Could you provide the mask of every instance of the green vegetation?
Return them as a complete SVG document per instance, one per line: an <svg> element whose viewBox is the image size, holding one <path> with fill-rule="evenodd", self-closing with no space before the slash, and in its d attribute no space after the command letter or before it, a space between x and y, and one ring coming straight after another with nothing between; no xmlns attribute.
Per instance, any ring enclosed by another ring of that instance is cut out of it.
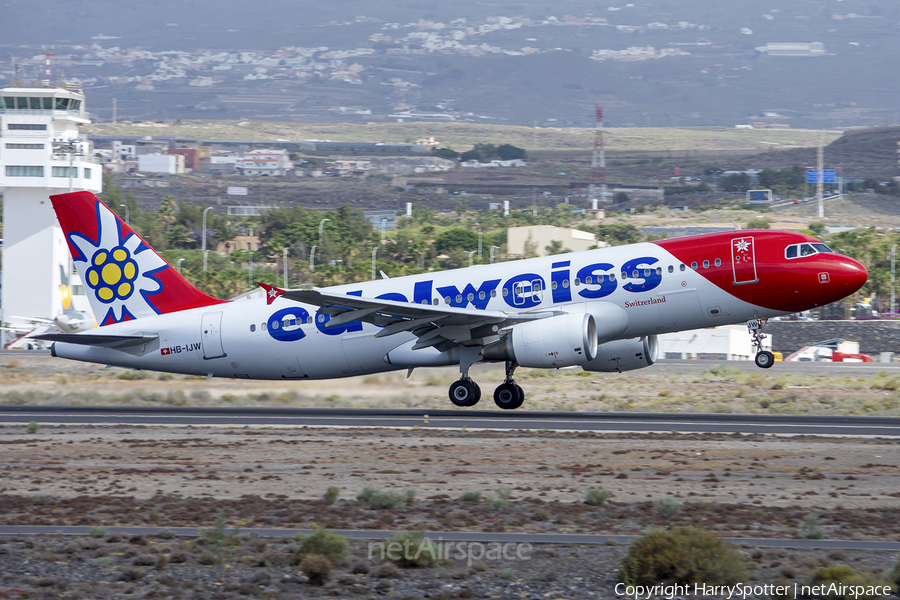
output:
<svg viewBox="0 0 900 600"><path fill-rule="evenodd" d="M654 504L654 509L662 516L667 519L668 519L676 515L682 509L682 504L674 498L667 496L658 499Z"/></svg>
<svg viewBox="0 0 900 600"><path fill-rule="evenodd" d="M39 432L40 426L37 422L33 421L31 421L27 426L26 430L28 434L35 434Z"/></svg>
<svg viewBox="0 0 900 600"><path fill-rule="evenodd" d="M434 543L420 532L397 532L385 541L385 556L396 565L403 568L414 567L430 567L438 565L438 550Z"/></svg>
<svg viewBox="0 0 900 600"><path fill-rule="evenodd" d="M462 493L459 499L464 502L480 502L482 498L482 491L471 491L471 490Z"/></svg>
<svg viewBox="0 0 900 600"><path fill-rule="evenodd" d="M336 486L329 486L326 491L323 498L327 505L333 505L338 500L340 493L340 489Z"/></svg>
<svg viewBox="0 0 900 600"><path fill-rule="evenodd" d="M665 530L654 530L634 541L621 565L621 574L623 583L650 585L661 582L685 584L704 583L710 585L726 585L745 580L744 560L734 545L723 541L707 531L694 527L675 527Z"/></svg>
<svg viewBox="0 0 900 600"><path fill-rule="evenodd" d="M97 538L104 538L107 534L107 527L95 526L90 528L89 533L90 537Z"/></svg>
<svg viewBox="0 0 900 600"><path fill-rule="evenodd" d="M606 502L613 494L612 492L603 488L589 488L585 495L585 504L592 506L599 506Z"/></svg>
<svg viewBox="0 0 900 600"><path fill-rule="evenodd" d="M211 559L210 564L214 565L219 568L227 562L233 559L236 548L241 545L241 541L238 528L234 528L229 533L226 529L226 517L222 513L216 520L212 529L203 530L199 530L199 534L201 543L208 548L211 554Z"/></svg>
<svg viewBox="0 0 900 600"><path fill-rule="evenodd" d="M798 528L798 533L802 538L809 539L820 539L824 537L824 532L820 524L818 516L813 514L808 514L802 520Z"/></svg>
<svg viewBox="0 0 900 600"><path fill-rule="evenodd" d="M311 555L319 555L324 557L333 565L340 565L345 561L349 553L348 538L313 524L313 531L306 535L301 535L297 537L298 542L296 556L298 562Z"/></svg>
<svg viewBox="0 0 900 600"><path fill-rule="evenodd" d="M325 584L330 577L333 566L331 562L325 556L317 554L311 554L304 557L300 563L299 568L307 577L311 585L321 586Z"/></svg>

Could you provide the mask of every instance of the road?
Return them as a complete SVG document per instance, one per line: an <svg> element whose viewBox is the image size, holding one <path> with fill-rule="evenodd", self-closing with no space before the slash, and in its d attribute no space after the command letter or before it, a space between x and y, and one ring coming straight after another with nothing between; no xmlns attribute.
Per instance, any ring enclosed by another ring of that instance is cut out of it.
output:
<svg viewBox="0 0 900 600"><path fill-rule="evenodd" d="M28 423L32 421L43 424L210 426L254 426L409 427L451 429L614 431L696 432L899 437L900 433L900 417L857 417L814 415L763 415L652 413L600 413L479 410L349 409L309 408L204 408L182 407L52 406L2 406L0 410L0 423Z"/></svg>
<svg viewBox="0 0 900 600"><path fill-rule="evenodd" d="M452 531L442 532L425 532L433 541L481 543L508 543L602 545L614 541L620 544L627 544L640 536L632 535L572 534L504 533L489 533ZM865 540L842 540L733 537L722 539L739 544L749 544L761 547L788 548L900 551L900 542ZM71 535L86 536L90 534L91 527L77 526L0 526L0 536L41 535ZM199 530L195 527L107 527L107 533L117 533L129 535L154 535L165 529L180 537L199 537ZM309 534L312 530L304 529L245 528L239 530L241 534L265 537L284 537ZM333 532L356 540L386 540L396 532L387 530L333 530Z"/></svg>

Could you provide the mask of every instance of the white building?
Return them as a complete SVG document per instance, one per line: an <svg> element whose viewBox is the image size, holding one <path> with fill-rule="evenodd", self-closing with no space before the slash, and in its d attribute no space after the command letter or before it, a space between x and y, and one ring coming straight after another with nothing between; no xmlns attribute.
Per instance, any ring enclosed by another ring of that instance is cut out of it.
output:
<svg viewBox="0 0 900 600"><path fill-rule="evenodd" d="M184 160L184 156L179 155L159 154L138 155L138 168L139 172L169 174L183 174L185 171Z"/></svg>
<svg viewBox="0 0 900 600"><path fill-rule="evenodd" d="M286 150L266 149L256 149L246 152L244 155L237 163L236 168L240 174L246 175L269 176L281 176L286 174L288 170L293 167Z"/></svg>
<svg viewBox="0 0 900 600"><path fill-rule="evenodd" d="M747 360L753 360L756 354L756 350L745 325L727 325L710 329L692 330L658 335L660 358L673 359ZM763 348L771 351L772 337L768 336L763 341Z"/></svg>
<svg viewBox="0 0 900 600"><path fill-rule="evenodd" d="M4 193L3 211L4 237L1 309L1 320L16 326L27 326L27 321L15 317L53 318L62 311L60 266L72 274L68 248L49 199L49 195L81 190L99 193L102 188L101 164L93 157L92 144L78 131L78 126L89 123L84 108L84 95L80 91L49 87L0 89L0 188ZM76 275L72 283L73 289L82 287Z"/></svg>
<svg viewBox="0 0 900 600"><path fill-rule="evenodd" d="M509 228L507 232L507 253L513 255L530 255L545 256L549 255L546 249L554 241L561 242L563 248L569 251L583 251L595 247L600 248L608 246L605 242L598 242L595 234L573 229L555 227L551 225L532 226ZM526 252L526 245L531 246L532 252Z"/></svg>
<svg viewBox="0 0 900 600"><path fill-rule="evenodd" d="M756 48L757 51L773 56L820 56L825 55L824 44L820 42L806 43L773 43L771 42L764 46Z"/></svg>
<svg viewBox="0 0 900 600"><path fill-rule="evenodd" d="M136 146L133 144L126 144L120 141L116 140L112 142L112 152L114 156L123 160L134 159L137 155Z"/></svg>

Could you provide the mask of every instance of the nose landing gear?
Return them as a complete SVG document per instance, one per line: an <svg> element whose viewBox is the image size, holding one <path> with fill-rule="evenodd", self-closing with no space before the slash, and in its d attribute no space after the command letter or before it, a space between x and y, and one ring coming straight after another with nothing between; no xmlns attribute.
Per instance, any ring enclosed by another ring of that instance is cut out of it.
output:
<svg viewBox="0 0 900 600"><path fill-rule="evenodd" d="M758 367L766 369L772 367L775 361L773 353L762 349L762 342L767 336L761 333L762 329L766 323L767 319L754 319L747 322L748 330L752 338L752 343L757 347L757 353L755 357L755 363Z"/></svg>

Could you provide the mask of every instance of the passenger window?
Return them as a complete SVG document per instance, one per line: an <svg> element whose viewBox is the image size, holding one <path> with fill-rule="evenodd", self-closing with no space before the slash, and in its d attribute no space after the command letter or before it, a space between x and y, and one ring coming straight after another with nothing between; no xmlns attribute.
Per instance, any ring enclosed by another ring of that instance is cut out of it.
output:
<svg viewBox="0 0 900 600"><path fill-rule="evenodd" d="M508 296L509 294L509 289L505 287L502 290L502 295L504 296Z"/></svg>
<svg viewBox="0 0 900 600"><path fill-rule="evenodd" d="M795 258L797 257L797 253L798 247L795 245L791 245L786 248L786 258L790 259Z"/></svg>
<svg viewBox="0 0 900 600"><path fill-rule="evenodd" d="M628 276L627 272L623 271L622 273L621 271L621 277L624 281L625 280L629 277Z"/></svg>
<svg viewBox="0 0 900 600"><path fill-rule="evenodd" d="M569 286L569 281L568 279L564 279L562 283L563 288L568 288Z"/></svg>
<svg viewBox="0 0 900 600"><path fill-rule="evenodd" d="M445 304L450 304L451 299L450 298L449 296L445 296L444 299Z"/></svg>
<svg viewBox="0 0 900 600"><path fill-rule="evenodd" d="M312 324L313 320L311 316L309 316L308 318L307 316L306 323L308 324Z"/></svg>
<svg viewBox="0 0 900 600"><path fill-rule="evenodd" d="M463 298L461 294L458 294L456 297L456 301L457 303L461 303Z"/></svg>
<svg viewBox="0 0 900 600"><path fill-rule="evenodd" d="M692 262L691 265L691 269L693 270L697 270L698 266L698 263L696 262Z"/></svg>
<svg viewBox="0 0 900 600"><path fill-rule="evenodd" d="M581 280L577 278L573 279L575 287L576 286L580 286Z"/></svg>
<svg viewBox="0 0 900 600"><path fill-rule="evenodd" d="M255 324L251 324L250 327L250 331L251 333L256 331L256 327Z"/></svg>
<svg viewBox="0 0 900 600"><path fill-rule="evenodd" d="M261 325L261 329L262 331L266 331L267 329L267 325L266 323L262 323Z"/></svg>
<svg viewBox="0 0 900 600"><path fill-rule="evenodd" d="M812 255L816 253L815 249L813 248L811 244L802 244L800 250L801 256L807 256Z"/></svg>
<svg viewBox="0 0 900 600"><path fill-rule="evenodd" d="M617 276L613 273L608 275L610 276L609 277L610 281L615 281L616 277Z"/></svg>
<svg viewBox="0 0 900 600"><path fill-rule="evenodd" d="M478 296L480 300L484 300L486 297L486 295L484 291L480 291L478 295Z"/></svg>
<svg viewBox="0 0 900 600"><path fill-rule="evenodd" d="M716 258L714 263L716 267L720 267L722 263L721 259Z"/></svg>
<svg viewBox="0 0 900 600"><path fill-rule="evenodd" d="M686 270L686 265L682 263L679 268L682 272Z"/></svg>
<svg viewBox="0 0 900 600"><path fill-rule="evenodd" d="M467 301L471 302L472 301L474 300L474 293L471 293L471 292L467 294Z"/></svg>
<svg viewBox="0 0 900 600"><path fill-rule="evenodd" d="M585 283L587 284L591 284L593 283L593 279L592 276L587 276L585 279Z"/></svg>
<svg viewBox="0 0 900 600"><path fill-rule="evenodd" d="M551 284L551 290L555 290L558 288L558 284L556 281L552 281Z"/></svg>
<svg viewBox="0 0 900 600"><path fill-rule="evenodd" d="M494 290L491 291L491 296L492 298L496 297L497 293L495 288Z"/></svg>
<svg viewBox="0 0 900 600"><path fill-rule="evenodd" d="M439 303L439 299L435 298L432 302L432 305L437 306Z"/></svg>
<svg viewBox="0 0 900 600"><path fill-rule="evenodd" d="M703 268L705 269L709 268L710 263L709 262L708 260L704 260L703 263Z"/></svg>
<svg viewBox="0 0 900 600"><path fill-rule="evenodd" d="M662 269L661 267L657 267L656 272L657 275L661 275L662 273Z"/></svg>
<svg viewBox="0 0 900 600"><path fill-rule="evenodd" d="M668 266L668 271L669 273L673 273L674 271L674 267L671 265Z"/></svg>

